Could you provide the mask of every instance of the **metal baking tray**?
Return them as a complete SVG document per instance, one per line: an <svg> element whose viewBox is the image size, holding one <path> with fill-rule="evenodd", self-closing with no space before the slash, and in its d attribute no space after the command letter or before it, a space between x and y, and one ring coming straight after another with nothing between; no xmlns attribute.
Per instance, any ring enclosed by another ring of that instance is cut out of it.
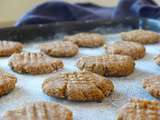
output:
<svg viewBox="0 0 160 120"><path fill-rule="evenodd" d="M125 18L127 19L117 21L103 20L91 20L85 21L79 22L81 21L75 22L60 22L45 24L27 25L22 26L18 27L14 27L2 28L0 30L0 39L13 40L21 41L25 42L27 41L31 41L40 37L44 39L50 39L55 36L56 33L62 33L73 34L79 32L86 32L95 30L97 28L102 28L106 29L105 33L113 33L120 32L124 30L127 30L127 28L132 29L140 29L138 28L144 29L148 29L159 32L160 30L160 22L159 20L143 18L137 18L133 19L129 18ZM103 33L104 31L97 30L96 32Z"/></svg>
<svg viewBox="0 0 160 120"><path fill-rule="evenodd" d="M42 92L41 87L44 80L48 77L53 74L37 75L19 74L12 71L8 65L9 58L7 57L0 58L0 67L9 72L13 74L18 78L18 82L14 91L7 95L0 97L0 116L4 112L11 109L15 109L17 107L22 106L35 101L47 101L54 102L62 104L66 106L73 111L74 120L115 120L116 116L117 110L131 98L135 97L150 100L157 100L148 94L143 88L141 82L146 76L156 75L160 74L160 68L153 62L153 58L158 54L160 50L159 43L156 44L146 45L146 53L145 57L141 59L136 61L136 67L134 73L126 77L109 77L113 82L115 87L115 91L108 97L107 97L101 102L73 102L61 99L58 99L53 97L49 97ZM44 42L57 39L62 39L64 35L72 34L79 32L97 32L103 34L107 43L108 44L116 41L121 39L118 33L124 31L129 31L129 30L142 28L143 29L147 29L159 32L160 30L160 23L158 20L148 19L140 18L142 19L127 19L119 21L110 21L104 20L96 21L74 22L55 23L42 25L36 25L17 27L12 27L0 29L0 39L10 40L14 40L24 42L25 46L24 51L30 51L39 52L38 45ZM80 52L77 56L70 58L61 58L65 64L63 71L74 71L78 70L75 65L78 58L82 56L97 55L104 55L106 54L102 46L99 48L80 48Z"/></svg>

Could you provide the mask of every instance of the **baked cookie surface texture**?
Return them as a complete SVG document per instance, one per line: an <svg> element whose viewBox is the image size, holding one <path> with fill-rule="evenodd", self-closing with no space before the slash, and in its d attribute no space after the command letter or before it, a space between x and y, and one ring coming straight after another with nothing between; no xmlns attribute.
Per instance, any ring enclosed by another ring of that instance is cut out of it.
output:
<svg viewBox="0 0 160 120"><path fill-rule="evenodd" d="M79 49L77 45L73 44L72 42L62 41L57 41L53 42L45 43L41 45L40 46L41 51L51 56L56 57L70 57L74 56L78 53Z"/></svg>
<svg viewBox="0 0 160 120"><path fill-rule="evenodd" d="M114 77L122 76L126 76L131 74L132 73L133 73L135 67L135 63L133 59L129 56L119 55L105 55L103 56L92 56L82 57L78 60L77 65L77 67L81 70L85 70L105 76L116 76Z"/></svg>
<svg viewBox="0 0 160 120"><path fill-rule="evenodd" d="M80 47L88 47L92 48L95 47L99 47L103 45L104 44L104 40L103 36L97 33L80 33L73 35L69 36L65 36L64 39L65 41L69 41L74 43L75 44L76 44Z"/></svg>
<svg viewBox="0 0 160 120"><path fill-rule="evenodd" d="M131 101L126 104L121 108L120 108L117 118L117 120L160 120L160 102L158 101L151 101L136 99L132 99Z"/></svg>
<svg viewBox="0 0 160 120"><path fill-rule="evenodd" d="M23 52L21 53L13 54L11 57L10 61L9 62L10 67L15 71L19 73L37 74L41 74L50 73L53 71L55 71L61 68L63 68L63 63L62 61L58 59L52 58L42 53L25 52Z"/></svg>
<svg viewBox="0 0 160 120"><path fill-rule="evenodd" d="M49 78L45 80L43 84L42 83L42 88L44 92L45 93L49 96L52 96L60 98L67 99L73 101L102 101L105 97L109 96L114 89L114 86L111 80L108 79L97 74L86 71L79 71L77 72L68 72L60 73L56 74Z"/></svg>
<svg viewBox="0 0 160 120"><path fill-rule="evenodd" d="M22 51L23 45L21 43L12 41L7 41L3 40L5 41L0 41L0 57L4 57L12 55L14 53L18 53Z"/></svg>
<svg viewBox="0 0 160 120"><path fill-rule="evenodd" d="M147 91L153 96L159 98L160 98L160 76L151 76L153 77L149 77L143 80L143 88Z"/></svg>
<svg viewBox="0 0 160 120"><path fill-rule="evenodd" d="M2 115L1 120L70 120L74 119L72 117L72 112L70 110L63 106L58 104L46 102L34 102L36 103L32 103L23 107L15 109L16 110L11 110L6 112Z"/></svg>
<svg viewBox="0 0 160 120"><path fill-rule="evenodd" d="M123 32L120 34L122 39L122 40L136 42L143 44L149 44L153 43L158 42L160 37L158 33L147 30L134 30L127 32Z"/></svg>
<svg viewBox="0 0 160 120"><path fill-rule="evenodd" d="M158 55L154 58L154 62L159 66L160 66L160 55Z"/></svg>
<svg viewBox="0 0 160 120"><path fill-rule="evenodd" d="M13 75L4 71L1 69L0 70L0 96L2 96L9 93L10 92L14 89L17 81L17 78Z"/></svg>
<svg viewBox="0 0 160 120"><path fill-rule="evenodd" d="M118 41L110 45L105 46L106 52L106 53L113 54L127 55L132 57L132 58L136 60L137 59L143 58L145 54L145 48L142 44L134 42L124 41Z"/></svg>

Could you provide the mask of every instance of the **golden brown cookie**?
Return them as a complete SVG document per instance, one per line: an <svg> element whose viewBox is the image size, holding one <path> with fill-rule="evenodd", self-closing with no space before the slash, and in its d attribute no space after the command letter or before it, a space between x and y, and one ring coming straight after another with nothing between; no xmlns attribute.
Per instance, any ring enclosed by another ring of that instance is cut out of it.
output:
<svg viewBox="0 0 160 120"><path fill-rule="evenodd" d="M80 71L76 72L69 72L56 74L44 81L42 88L44 92L45 93L49 96L52 96L60 98L65 98L72 101L101 101L105 96L109 96L112 91L113 91L114 87L112 81L106 78L91 72L85 71Z"/></svg>
<svg viewBox="0 0 160 120"><path fill-rule="evenodd" d="M70 57L74 56L78 53L79 49L77 45L76 45L71 42L63 41L55 41L53 42L45 43L40 46L41 51L51 56L56 57Z"/></svg>
<svg viewBox="0 0 160 120"><path fill-rule="evenodd" d="M82 70L85 70L105 76L126 76L130 74L134 71L135 63L133 59L129 56L119 55L107 55L103 56L92 56L82 57L78 60L77 65L78 68Z"/></svg>
<svg viewBox="0 0 160 120"><path fill-rule="evenodd" d="M154 60L156 64L160 66L160 55L159 55L155 57Z"/></svg>
<svg viewBox="0 0 160 120"><path fill-rule="evenodd" d="M143 80L143 84L144 90L145 88L147 92L148 91L151 95L155 97L160 98L160 76L152 76L154 77L150 77Z"/></svg>
<svg viewBox="0 0 160 120"><path fill-rule="evenodd" d="M160 102L158 101L151 101L136 99L132 99L132 100L123 106L119 111L117 118L117 120L160 120Z"/></svg>
<svg viewBox="0 0 160 120"><path fill-rule="evenodd" d="M52 58L42 53L23 52L21 53L13 54L11 57L10 61L9 62L10 67L15 71L19 73L23 73L36 74L40 74L49 73L53 71L57 70L61 68L63 68L63 62L61 60Z"/></svg>
<svg viewBox="0 0 160 120"><path fill-rule="evenodd" d="M17 80L17 78L13 75L4 71L1 69L0 70L0 96L2 96L12 91L15 87Z"/></svg>
<svg viewBox="0 0 160 120"><path fill-rule="evenodd" d="M99 47L103 45L104 41L104 40L103 36L97 33L80 33L73 35L69 36L65 36L64 39L64 40L72 42L75 44L76 44L80 47Z"/></svg>
<svg viewBox="0 0 160 120"><path fill-rule="evenodd" d="M70 120L74 119L72 117L72 112L70 110L63 106L58 104L46 102L36 102L31 104L30 104L20 108L14 109L16 110L12 110L5 112L2 116L2 120Z"/></svg>
<svg viewBox="0 0 160 120"><path fill-rule="evenodd" d="M160 37L158 33L147 30L132 30L134 31L126 32L122 32L121 35L122 40L136 42L144 44L149 44L153 43L158 42Z"/></svg>
<svg viewBox="0 0 160 120"><path fill-rule="evenodd" d="M145 48L142 44L134 42L124 41L118 41L110 45L105 46L106 50L107 53L111 54L115 54L126 55L130 56L134 59L138 59L144 57L145 53Z"/></svg>
<svg viewBox="0 0 160 120"><path fill-rule="evenodd" d="M23 45L22 44L18 42L8 41L0 41L0 55L1 57L8 56L12 55L14 53L18 53L22 51Z"/></svg>

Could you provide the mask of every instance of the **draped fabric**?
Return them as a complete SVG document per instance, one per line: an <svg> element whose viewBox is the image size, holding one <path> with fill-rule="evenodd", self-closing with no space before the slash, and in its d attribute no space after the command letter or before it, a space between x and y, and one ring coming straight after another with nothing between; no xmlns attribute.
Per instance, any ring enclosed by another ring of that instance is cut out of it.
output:
<svg viewBox="0 0 160 120"><path fill-rule="evenodd" d="M76 21L95 20L99 19L116 20L123 19L127 17L142 17L155 18L159 18L160 16L160 7L152 0L120 0L116 7L104 7L95 5L90 3L72 4L64 2L57 2L49 1L41 4L28 11L28 12L17 21L16 25L18 26L22 25L35 24L42 24L54 22L71 21Z"/></svg>

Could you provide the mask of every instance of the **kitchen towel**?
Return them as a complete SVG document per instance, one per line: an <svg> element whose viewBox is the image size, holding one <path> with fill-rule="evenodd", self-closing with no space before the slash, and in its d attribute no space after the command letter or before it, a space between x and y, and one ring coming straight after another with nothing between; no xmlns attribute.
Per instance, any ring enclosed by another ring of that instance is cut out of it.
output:
<svg viewBox="0 0 160 120"><path fill-rule="evenodd" d="M95 20L105 19L108 20L118 20L123 19L127 17L142 17L155 18L159 18L160 16L160 7L152 0L120 0L116 7L104 7L88 3L71 4L66 2L62 2L49 1L41 4L28 11L27 13L18 20L16 24L17 26L33 24L44 24L54 22L72 21L76 21Z"/></svg>

